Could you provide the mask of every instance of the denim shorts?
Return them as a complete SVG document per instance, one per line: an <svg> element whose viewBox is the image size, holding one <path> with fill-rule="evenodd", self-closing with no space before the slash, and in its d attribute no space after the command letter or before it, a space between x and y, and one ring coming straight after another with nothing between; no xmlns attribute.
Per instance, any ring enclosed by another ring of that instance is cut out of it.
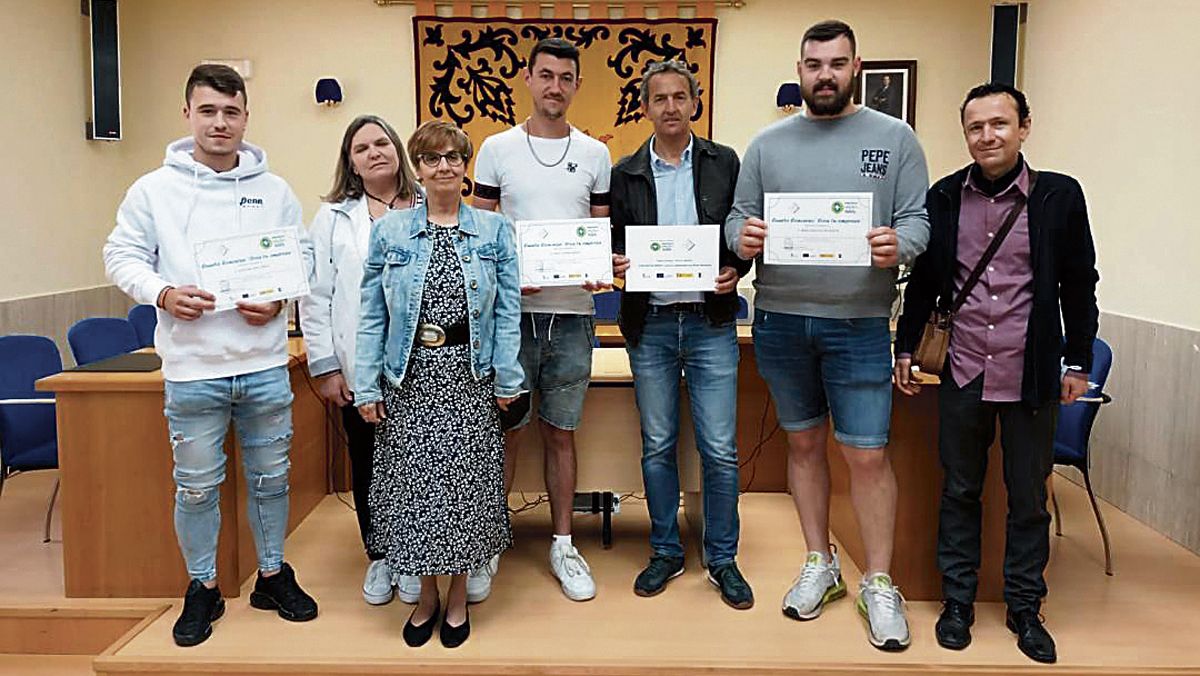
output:
<svg viewBox="0 0 1200 676"><path fill-rule="evenodd" d="M886 317L846 319L824 318L780 313L756 309L753 330L755 352L758 368L771 393L781 427L788 432L802 431L820 425L828 414L832 416L836 440L848 446L867 449L885 447L888 441L892 395L891 374L892 368L889 324Z"/></svg>
<svg viewBox="0 0 1200 676"><path fill-rule="evenodd" d="M584 400L590 381L594 335L594 319L589 315L542 313L521 313L521 343L519 361L524 373L523 389L538 395L538 417L555 428L571 431L577 429L582 415ZM532 406L514 429L528 424L533 414Z"/></svg>

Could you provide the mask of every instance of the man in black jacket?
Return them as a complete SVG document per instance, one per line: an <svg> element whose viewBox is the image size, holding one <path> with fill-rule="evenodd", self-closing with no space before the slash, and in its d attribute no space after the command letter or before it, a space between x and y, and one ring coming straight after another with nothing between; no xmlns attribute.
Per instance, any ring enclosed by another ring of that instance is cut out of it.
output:
<svg viewBox="0 0 1200 676"><path fill-rule="evenodd" d="M896 338L894 379L901 392L912 395L920 388L911 375L911 359L932 310L948 310L995 238L1002 240L953 318L950 348L939 386L939 452L945 476L940 511L938 561L943 577L944 607L935 630L940 646L960 650L969 644L980 557L980 501L988 453L999 417L1008 508L1004 570L1008 628L1017 634L1020 651L1038 662L1055 662L1057 648L1039 618L1040 602L1047 592L1043 573L1050 553L1046 482L1053 465L1053 446L1059 403L1070 404L1087 391L1097 324L1095 253L1082 189L1076 180L1061 174L1030 170L1019 151L1032 126L1025 94L1008 85L990 83L970 90L960 113L973 164L933 184L926 199L932 234L927 250L916 261L906 291ZM1003 226L1011 212L1017 215L1005 237Z"/></svg>
<svg viewBox="0 0 1200 676"><path fill-rule="evenodd" d="M739 351L734 322L738 307L737 280L749 270L750 262L737 259L720 236L720 272L709 292L624 292L618 321L627 344L641 419L643 443L642 468L652 526L650 563L635 580L635 594L649 597L662 591L669 580L683 572L684 556L677 525L679 486L676 453L679 418L679 382L681 371L686 377L697 446L702 459L705 522L704 547L709 579L726 603L741 610L753 606L753 593L735 564L739 532L738 503L739 480L736 441L736 404ZM611 183L615 277L622 278L629 266L625 245L625 226L723 224L731 207L740 164L735 151L692 134L690 124L697 105L698 83L684 63L668 61L652 64L642 76L641 103L656 132L634 153L613 166Z"/></svg>

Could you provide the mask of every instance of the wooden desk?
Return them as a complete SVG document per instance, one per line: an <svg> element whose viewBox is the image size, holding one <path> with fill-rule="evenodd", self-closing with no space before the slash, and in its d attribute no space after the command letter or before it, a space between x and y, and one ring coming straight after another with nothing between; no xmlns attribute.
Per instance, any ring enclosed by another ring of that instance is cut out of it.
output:
<svg viewBox="0 0 1200 676"><path fill-rule="evenodd" d="M937 448L937 382L934 378L917 396L911 398L894 391L889 452L899 488L892 576L909 600L941 600L941 580L936 563L936 544L942 477ZM786 434L776 429L777 419L766 385L758 372L750 325L737 325L740 354L737 412L737 442L741 467L740 482L742 491L786 492L787 450ZM983 533L978 600L983 601L1002 601L1002 572L1007 496L1003 485L1001 456L997 439L989 450L989 470L983 495ZM831 434L828 441L831 475L830 530L843 547L842 551L861 571L865 566L865 554L850 499L848 470ZM697 534L703 515L698 506L688 509L699 497L698 486L693 493L685 491L685 517ZM602 345L624 345L616 324L598 324L595 330ZM690 435L686 447L683 441L684 428L691 435L691 426L681 424L680 463L682 475L687 461L697 461ZM693 466L686 471L694 473L698 484L700 470ZM613 427L603 431L609 435L619 433ZM800 537L798 522L793 532Z"/></svg>
<svg viewBox="0 0 1200 676"><path fill-rule="evenodd" d="M67 597L180 597L190 581L177 545L173 522L175 486L172 476L173 461L164 412L162 372L144 373L66 372L40 380L37 389L55 392L60 466L65 589ZM289 534L327 493L329 457L330 417L308 381L302 341L294 338L289 344L289 366L293 395L293 442L291 452ZM226 442L228 478L221 491L222 522L217 560L219 586L225 596L238 596L241 582L257 570L257 558L245 511L247 488L241 465L241 451L230 435Z"/></svg>
<svg viewBox="0 0 1200 676"><path fill-rule="evenodd" d="M644 488L641 470L641 428L627 352L621 347L601 347L593 350L593 365L591 381L585 400L582 420L575 436L577 471L577 492L608 492L625 493L642 492ZM685 497L685 513L690 523L702 524L702 501L698 499L701 485L699 464L685 390L682 394L678 452L681 490ZM534 420L521 435L513 492L545 493L543 448L534 413Z"/></svg>

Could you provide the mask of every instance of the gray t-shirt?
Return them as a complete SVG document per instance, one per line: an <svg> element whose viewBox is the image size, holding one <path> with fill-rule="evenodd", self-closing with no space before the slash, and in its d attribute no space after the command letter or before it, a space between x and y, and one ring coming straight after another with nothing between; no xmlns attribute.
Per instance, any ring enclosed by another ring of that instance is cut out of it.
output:
<svg viewBox="0 0 1200 676"><path fill-rule="evenodd" d="M764 192L873 192L874 225L895 227L899 243L899 263L910 264L927 246L930 228L924 201L929 184L925 156L911 128L904 122L865 107L849 115L833 119L811 119L799 113L764 128L751 142L743 159L733 206L725 225L725 238L734 252L746 217L762 217ZM755 306L774 312L830 318L888 317L895 294L896 270L869 267L801 266L766 265L760 256L756 261Z"/></svg>

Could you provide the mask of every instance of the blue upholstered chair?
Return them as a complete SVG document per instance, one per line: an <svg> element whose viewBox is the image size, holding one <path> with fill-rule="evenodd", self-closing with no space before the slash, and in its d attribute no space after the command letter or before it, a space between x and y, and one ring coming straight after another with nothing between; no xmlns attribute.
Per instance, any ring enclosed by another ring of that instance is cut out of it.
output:
<svg viewBox="0 0 1200 676"><path fill-rule="evenodd" d="M154 347L154 334L157 323L157 310L153 305L140 304L132 307L128 312L127 319L134 327L140 347Z"/></svg>
<svg viewBox="0 0 1200 676"><path fill-rule="evenodd" d="M749 308L747 299L739 293L738 296L738 307L736 315L736 319L746 319L749 315Z"/></svg>
<svg viewBox="0 0 1200 676"><path fill-rule="evenodd" d="M1089 379L1090 390L1072 405L1060 405L1059 419L1054 445L1054 464L1076 467L1081 473L1102 537L1105 555L1105 573L1112 576L1112 562L1108 532L1091 485L1089 470L1090 465L1089 444L1091 432L1096 415L1102 405L1111 402L1111 397L1102 391L1112 365L1112 352L1110 346L1100 338L1096 338L1093 347L1093 364ZM1056 497L1051 493L1054 514L1056 536L1062 536L1061 517Z"/></svg>
<svg viewBox="0 0 1200 676"><path fill-rule="evenodd" d="M21 472L58 468L58 458L54 399L52 394L35 391L34 384L38 379L61 372L62 364L59 352L54 342L45 337L26 335L0 336L0 495L7 478ZM50 522L59 487L56 480L47 511L44 532L44 542L49 542Z"/></svg>
<svg viewBox="0 0 1200 676"><path fill-rule="evenodd" d="M132 323L125 318L98 317L79 320L68 330L68 342L77 365L83 365L140 349L140 344L137 332Z"/></svg>
<svg viewBox="0 0 1200 676"><path fill-rule="evenodd" d="M595 319L598 321L607 321L611 322L617 320L621 299L621 291L616 289L596 294L593 297L595 305Z"/></svg>

